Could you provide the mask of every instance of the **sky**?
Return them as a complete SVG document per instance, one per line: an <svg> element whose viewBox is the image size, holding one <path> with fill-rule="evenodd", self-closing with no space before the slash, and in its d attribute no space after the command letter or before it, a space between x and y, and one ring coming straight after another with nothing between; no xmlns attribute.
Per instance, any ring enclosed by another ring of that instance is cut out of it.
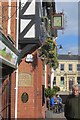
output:
<svg viewBox="0 0 80 120"><path fill-rule="evenodd" d="M68 53L70 50L72 54L78 54L78 47L79 49L78 45L79 47L78 42L78 0L70 0L70 3L69 0L65 0L65 3L64 1L63 3L64 0L55 0L56 4L56 12L58 13L63 12L64 14L64 29L62 30L58 30L58 37L56 41L58 45L62 45L63 47L63 49L62 50L58 49L58 53L61 54L68 54Z"/></svg>

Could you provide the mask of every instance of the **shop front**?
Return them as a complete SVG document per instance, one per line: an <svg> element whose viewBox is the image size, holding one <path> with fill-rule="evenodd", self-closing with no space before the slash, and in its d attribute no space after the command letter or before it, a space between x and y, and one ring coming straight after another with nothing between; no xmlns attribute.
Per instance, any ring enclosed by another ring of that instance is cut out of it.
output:
<svg viewBox="0 0 80 120"><path fill-rule="evenodd" d="M13 77L13 74L17 67L17 61L19 53L18 51L14 46L13 42L0 31L0 118L6 118L10 119L11 115L11 89L12 89L11 87L12 81L15 81L15 73Z"/></svg>

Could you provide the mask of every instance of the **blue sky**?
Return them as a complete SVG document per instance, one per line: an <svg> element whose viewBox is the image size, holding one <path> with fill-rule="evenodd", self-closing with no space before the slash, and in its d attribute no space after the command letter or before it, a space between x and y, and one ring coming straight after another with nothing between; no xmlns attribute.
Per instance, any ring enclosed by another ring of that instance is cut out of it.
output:
<svg viewBox="0 0 80 120"><path fill-rule="evenodd" d="M56 4L56 12L59 13L57 12L62 12L63 10L64 16L64 30L62 31L63 30L58 30L58 37L56 41L59 46L61 44L63 46L63 50L59 50L58 48L58 52L61 54L67 54L69 50L70 51L71 51L72 54L78 54L78 0L73 0L75 1L70 0L70 3L69 0L65 0L65 2L64 2L61 0L55 0Z"/></svg>

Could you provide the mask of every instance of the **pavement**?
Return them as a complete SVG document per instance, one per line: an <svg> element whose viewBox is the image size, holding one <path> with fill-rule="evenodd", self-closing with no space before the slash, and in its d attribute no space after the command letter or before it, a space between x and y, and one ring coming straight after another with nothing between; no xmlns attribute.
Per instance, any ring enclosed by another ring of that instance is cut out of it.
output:
<svg viewBox="0 0 80 120"><path fill-rule="evenodd" d="M61 112L61 113L53 113L53 111L52 110L48 110L46 111L46 120L48 119L51 120L52 119L52 120L66 120L66 118L64 117L64 112ZM53 118L53 119L52 118Z"/></svg>

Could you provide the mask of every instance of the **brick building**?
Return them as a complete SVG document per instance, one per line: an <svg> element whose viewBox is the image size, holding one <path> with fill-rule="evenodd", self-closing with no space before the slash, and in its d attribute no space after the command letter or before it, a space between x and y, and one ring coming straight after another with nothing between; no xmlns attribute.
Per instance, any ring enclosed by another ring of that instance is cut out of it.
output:
<svg viewBox="0 0 80 120"><path fill-rule="evenodd" d="M17 67L16 65L18 56L19 54L18 50L16 48L16 29L14 29L16 24L16 20L13 18L16 18L16 14L15 13L13 17L12 18L11 16L13 15L15 9L16 11L16 7L13 6L16 4L12 3L10 4L7 2L0 2L0 31L0 72L1 70L0 75L0 105L1 103L0 110L0 117L5 118L9 118L9 120L14 112L13 108L14 109L13 103L16 101L14 101L15 97L14 98L15 94L15 82L16 84L15 78L16 74L15 71ZM10 15L8 11L11 11L11 15ZM7 6L9 5L10 7ZM11 18L10 20L10 16Z"/></svg>
<svg viewBox="0 0 80 120"><path fill-rule="evenodd" d="M45 74L44 67L42 63L42 61L38 56L38 51L37 49L41 46L48 34L52 36L56 35L55 30L53 34L53 30L49 31L47 29L46 18L44 24L46 25L43 25L41 30L41 22L42 24L41 18L40 18L43 13L43 17L47 17L49 22L51 19L51 13L53 14L55 11L55 3L53 2L43 2L43 4L39 2L31 3L33 2L26 2L22 0L21 2L11 2L12 1L6 2L0 2L0 12L1 14L0 23L2 30L0 34L1 42L2 40L2 46L5 46L5 50L7 49L6 53L8 52L13 55L10 59L4 57L8 55L3 55L2 51L1 53L0 58L2 60L0 70L2 73L0 77L1 82L0 87L0 100L1 98L0 105L0 113L1 117L10 119L13 118L44 118L45 116L45 100L44 96L45 76L46 78L46 83L47 81L46 88L50 82L50 69L48 65L46 66L47 68L47 74ZM33 58L33 62L28 62L27 64L26 57L28 54L32 54ZM31 5L33 9L31 14ZM43 8L43 12L42 14L41 8ZM0 46L0 50L4 50L1 48ZM3 45L4 42L5 45Z"/></svg>
<svg viewBox="0 0 80 120"><path fill-rule="evenodd" d="M1 108L0 109L0 115L4 118L9 118L7 119L16 118L44 118L45 116L45 106L44 101L45 103L44 94L44 87L45 83L44 81L45 79L44 72L41 59L39 58L37 53L38 53L37 49L43 42L44 38L46 35L46 30L44 35L40 28L41 23L40 18L41 20L39 12L41 13L41 7L43 7L44 11L43 15L44 14L45 16L45 10L48 18L49 20L50 14L50 13L55 11L55 4L50 2L49 4L46 3L42 5L41 4L36 2L37 3L27 2L21 1L18 6L17 2L12 2L8 1L10 2L0 2L1 15L0 24L2 29L1 36L1 40L5 38L6 47L10 53L12 53L15 57L14 62L15 60L15 66L13 63L9 63L11 59L7 62L7 58L1 54L0 58L2 59L1 68L0 70L2 71L1 78L0 77L1 81L0 89L1 87L0 100L1 98L0 104ZM27 54L31 54L32 52L33 58L33 62L31 63L27 63L25 59L26 59ZM33 7L32 15L29 10L30 8L29 4L30 5ZM24 32L23 34L23 31L25 23L26 23L26 28ZM47 7L48 7L52 8L50 12L48 11ZM19 11L19 19L17 18L16 20L17 14ZM22 6L22 2L24 2L23 8L21 8ZM19 31L19 36L17 36L17 35L18 29ZM34 20L31 22L29 24L29 20ZM43 40L40 35L40 34L43 35ZM45 76L49 76L47 75L50 74L50 71L47 72L49 73ZM19 29L17 27L19 21ZM21 22L21 24L19 20L23 19ZM27 19L26 22L25 22L25 18ZM25 35L25 31L26 31L27 34ZM29 31L30 27L32 29ZM4 63L4 58L6 59ZM17 63L19 63L18 66L17 65ZM18 68L16 71L17 66ZM44 29L47 30L47 29L48 28ZM18 48L19 50L19 51L17 50ZM48 77L45 78L48 79ZM36 8L36 13L35 11ZM25 13L26 15L23 14ZM46 27L45 25L44 28ZM35 32L35 36L34 34ZM23 111L24 109L24 113Z"/></svg>
<svg viewBox="0 0 80 120"><path fill-rule="evenodd" d="M55 4L52 2L48 3L46 2L40 3L42 2L36 2L35 4L32 2L28 4L27 5L27 1L23 6L19 13L20 14L19 18L20 16L19 36L19 49L21 49L22 50L20 56L22 59L20 62L18 72L18 96L17 113L17 117L20 118L44 118L45 116L45 99L44 95L45 79L45 71L42 60L38 57L38 49L36 48L40 47L43 42L47 36L48 33L49 35L47 28L48 27L46 23L47 22L52 18L51 17L49 12L53 13L55 10ZM29 61L27 64L26 58L30 53L33 57L33 62L29 63ZM47 82L48 80L48 76L50 76L50 69L47 69L46 80ZM28 98L24 104L23 96L25 93L27 98L28 96ZM46 20L43 21L44 24L42 24L41 17ZM27 21L27 25L26 23L24 27L24 25L22 22L23 20L25 24ZM48 7L50 7L51 11L48 11ZM26 33L24 34L22 33L26 31ZM24 112L22 112L22 109L24 109ZM20 5L20 7L22 3L21 1ZM31 21L29 24L29 20ZM30 51L28 49L29 46ZM47 67L48 68L49 68L48 64ZM44 18L46 17L47 19ZM48 83L47 86L48 88ZM25 49L24 47L25 45Z"/></svg>

